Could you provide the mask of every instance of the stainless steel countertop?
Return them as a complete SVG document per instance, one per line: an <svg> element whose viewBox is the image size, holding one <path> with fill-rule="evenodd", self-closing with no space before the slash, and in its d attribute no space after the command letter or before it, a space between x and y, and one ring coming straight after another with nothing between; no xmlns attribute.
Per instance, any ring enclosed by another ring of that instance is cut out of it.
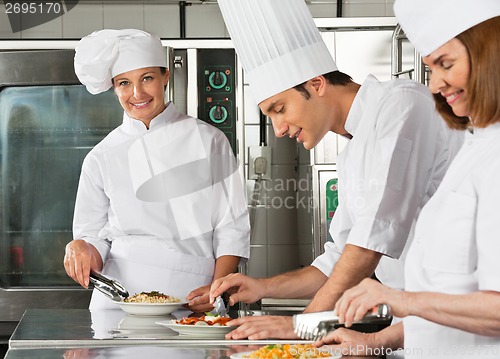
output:
<svg viewBox="0 0 500 359"><path fill-rule="evenodd" d="M224 346L228 344L235 345L260 345L272 343L305 343L309 341L285 340L261 340L257 341L241 340L235 340L227 341L222 338L210 339L185 335L180 336L177 332L155 323L156 321L172 319L173 316L152 317L131 315L119 310L105 310L92 312L87 309L29 309L24 314L9 341L9 349L47 348L96 347L136 345L183 345Z"/></svg>
<svg viewBox="0 0 500 359"><path fill-rule="evenodd" d="M217 347L189 346L157 346L132 346L112 347L90 348L50 348L28 349L10 349L4 359L29 359L33 358L40 359L50 358L75 359L83 359L106 358L135 359L142 358L146 359L155 358L182 359L229 359L232 354L240 352L250 351L256 349L246 346L241 346L232 348L228 346Z"/></svg>
<svg viewBox="0 0 500 359"><path fill-rule="evenodd" d="M87 309L28 309L22 317L9 342L9 350L4 359L57 358L67 359L108 358L164 358L187 359L228 359L234 354L254 350L263 345L281 343L309 343L309 341L287 340L233 340L198 338L178 335L175 331L154 323L158 321L172 319L174 316L150 317L130 315L120 310L105 310L92 312ZM173 313L177 317L183 316L183 313ZM390 358L402 358L403 356L394 355Z"/></svg>
<svg viewBox="0 0 500 359"><path fill-rule="evenodd" d="M134 359L141 358L196 359L231 359L235 357L241 358L244 352L249 352L256 349L256 347L247 345L232 345L207 347L201 346L171 346L133 346L113 347L91 348L50 348L28 349L10 349L4 359L55 359L59 358L64 359L83 359L106 358ZM395 353L387 356L388 359L402 359L405 357L400 353ZM377 359L380 357L358 357L366 359Z"/></svg>

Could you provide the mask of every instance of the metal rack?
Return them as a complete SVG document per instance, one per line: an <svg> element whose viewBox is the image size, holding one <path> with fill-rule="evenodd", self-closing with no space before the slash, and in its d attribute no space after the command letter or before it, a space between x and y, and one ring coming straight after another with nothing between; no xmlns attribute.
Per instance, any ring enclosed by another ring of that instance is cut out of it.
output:
<svg viewBox="0 0 500 359"><path fill-rule="evenodd" d="M402 65L403 60L402 54L402 50L403 42L408 40L403 30L399 24L397 24L394 30L392 38L391 55L391 74L392 78L399 78L401 75L408 74L410 78L420 82L426 85L426 78L425 65L423 64L421 55L415 49L414 56L414 69L409 69L403 70Z"/></svg>

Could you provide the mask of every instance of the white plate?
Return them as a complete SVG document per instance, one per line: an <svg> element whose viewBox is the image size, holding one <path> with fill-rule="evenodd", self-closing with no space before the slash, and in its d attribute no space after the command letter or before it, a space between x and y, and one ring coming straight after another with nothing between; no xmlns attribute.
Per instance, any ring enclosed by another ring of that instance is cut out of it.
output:
<svg viewBox="0 0 500 359"><path fill-rule="evenodd" d="M167 321L159 321L155 323L169 328L177 332L181 335L186 335L207 338L221 338L223 339L225 335L235 329L237 327L221 326L211 326L178 324L173 320L169 320Z"/></svg>
<svg viewBox="0 0 500 359"><path fill-rule="evenodd" d="M181 306L187 302L167 303L137 303L119 302L115 302L126 312L133 315L154 316L165 315L170 314L181 307Z"/></svg>
<svg viewBox="0 0 500 359"><path fill-rule="evenodd" d="M230 357L230 359L248 359L248 356L254 351L249 351L245 352L241 352L233 354ZM329 357L317 358L320 359L336 359L341 358L341 355L334 355Z"/></svg>
<svg viewBox="0 0 500 359"><path fill-rule="evenodd" d="M131 329L135 330L140 329L158 329L165 330L159 326L155 323L158 321L162 321L174 319L176 318L172 315L150 316L146 316L134 315L126 314L118 324L118 329Z"/></svg>

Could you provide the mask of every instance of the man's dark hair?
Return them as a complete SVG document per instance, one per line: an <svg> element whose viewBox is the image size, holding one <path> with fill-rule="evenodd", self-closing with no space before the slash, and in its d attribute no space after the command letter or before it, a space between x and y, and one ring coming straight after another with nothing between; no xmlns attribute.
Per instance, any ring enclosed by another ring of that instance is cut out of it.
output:
<svg viewBox="0 0 500 359"><path fill-rule="evenodd" d="M352 78L348 75L337 70L322 75L330 84L335 85L345 86L353 82ZM298 91L301 92L306 99L310 99L310 94L304 86L306 82L300 84L293 87Z"/></svg>

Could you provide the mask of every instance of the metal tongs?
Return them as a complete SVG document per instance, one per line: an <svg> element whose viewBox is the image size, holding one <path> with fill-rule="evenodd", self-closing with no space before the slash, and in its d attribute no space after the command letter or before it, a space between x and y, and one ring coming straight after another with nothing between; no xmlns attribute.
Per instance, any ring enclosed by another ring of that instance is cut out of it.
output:
<svg viewBox="0 0 500 359"><path fill-rule="evenodd" d="M295 333L303 339L310 340L318 340L322 338L331 331L335 330L337 325L339 324L339 319L333 310L320 312L299 314L293 316L293 324ZM390 320L392 317L390 307L386 304L381 304L374 307L357 323L375 323Z"/></svg>
<svg viewBox="0 0 500 359"><path fill-rule="evenodd" d="M210 313L215 315L226 316L228 315L227 310L224 301L221 296L219 296L215 298L214 305L214 311L213 309Z"/></svg>
<svg viewBox="0 0 500 359"><path fill-rule="evenodd" d="M129 294L125 287L122 284L115 280L107 277L102 274L96 272L91 270L90 273L90 281L94 286L94 287L113 300L119 302L128 297L129 297Z"/></svg>

